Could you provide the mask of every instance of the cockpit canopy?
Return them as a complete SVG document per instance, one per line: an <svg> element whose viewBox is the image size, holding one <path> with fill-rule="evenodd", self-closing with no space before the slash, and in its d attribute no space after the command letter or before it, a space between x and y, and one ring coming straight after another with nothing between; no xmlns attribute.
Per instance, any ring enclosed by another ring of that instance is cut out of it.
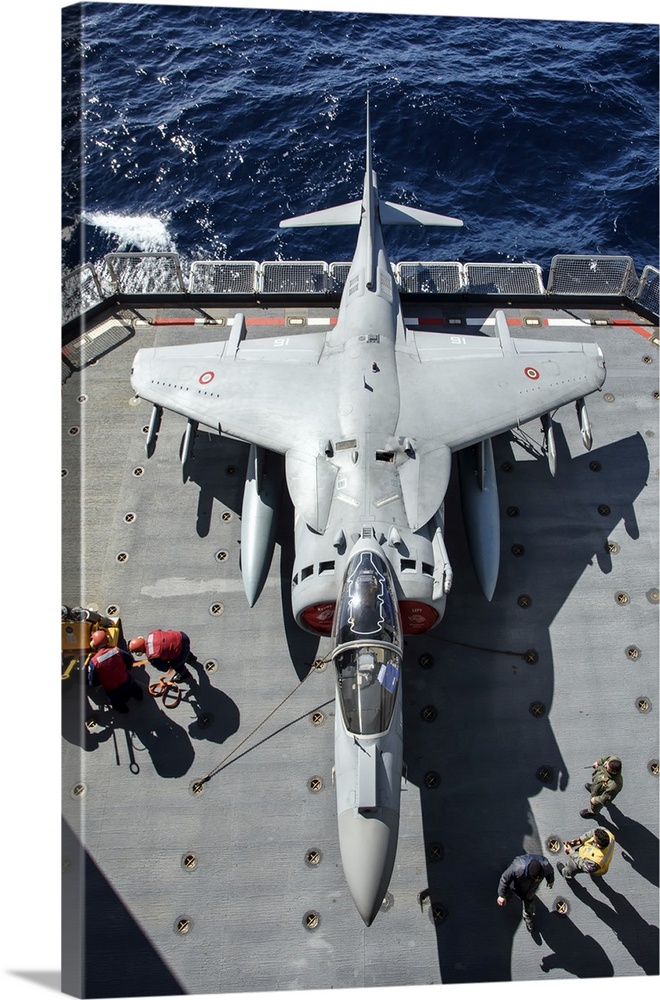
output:
<svg viewBox="0 0 660 1000"><path fill-rule="evenodd" d="M400 649L402 645L400 618L390 573L384 559L372 550L357 552L348 563L335 614L333 636L335 647L351 642L363 642L375 643L382 641L395 645Z"/></svg>
<svg viewBox="0 0 660 1000"><path fill-rule="evenodd" d="M343 717L348 731L358 735L375 735L388 730L395 704L400 675L402 642L400 618L389 570L383 558L371 550L358 552L348 564L335 615L334 628L334 658Z"/></svg>

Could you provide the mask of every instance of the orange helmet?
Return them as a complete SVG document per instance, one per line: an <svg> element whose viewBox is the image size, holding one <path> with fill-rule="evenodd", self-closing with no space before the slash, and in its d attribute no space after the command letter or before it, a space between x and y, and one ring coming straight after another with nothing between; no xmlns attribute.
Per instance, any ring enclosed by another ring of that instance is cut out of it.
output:
<svg viewBox="0 0 660 1000"><path fill-rule="evenodd" d="M130 652L144 652L146 648L145 639L141 636L132 638L129 642L128 647Z"/></svg>
<svg viewBox="0 0 660 1000"><path fill-rule="evenodd" d="M101 629L94 631L91 635L91 639L90 644L93 649L104 647L108 645L108 636L105 630Z"/></svg>

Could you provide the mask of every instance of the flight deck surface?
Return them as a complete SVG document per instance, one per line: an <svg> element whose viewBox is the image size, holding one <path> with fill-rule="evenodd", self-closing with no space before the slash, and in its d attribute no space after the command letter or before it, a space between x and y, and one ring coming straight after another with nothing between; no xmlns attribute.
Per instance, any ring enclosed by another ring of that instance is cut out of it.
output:
<svg viewBox="0 0 660 1000"><path fill-rule="evenodd" d="M83 917L83 995L93 997L632 976L658 973L658 328L621 306L503 307L516 337L599 342L608 368L604 388L587 399L595 443L587 453L572 405L554 414L558 459L555 478L549 473L538 420L493 441L501 517L501 570L492 603L486 602L471 567L453 476L446 502L446 542L455 575L445 617L434 631L407 639L403 666L404 760L398 852L389 891L371 928L364 926L349 896L339 856L333 777L334 684L329 641L300 631L289 610L294 509L283 503L271 571L257 604L247 607L239 567L242 494L248 446L199 427L186 482L179 459L185 418L165 413L153 456L144 453L151 406L130 391L131 363L139 347L226 340L236 311L245 312L248 338L331 328L337 306L276 302L267 305L223 300L218 306L132 305L102 312L63 351L63 601L120 617L126 638L153 628L184 628L202 665L173 710L148 694L121 717L75 673L63 686L64 938L71 968ZM518 853L541 852L554 863L563 858L561 843L597 825L580 817L591 761L611 752L623 758L624 790L600 821L617 836L617 853L605 879L562 880L540 890L536 938L526 932L517 899L503 909L496 905L498 877ZM493 333L494 305L402 301L407 325L459 337ZM144 688L159 675L143 665L134 674Z"/></svg>

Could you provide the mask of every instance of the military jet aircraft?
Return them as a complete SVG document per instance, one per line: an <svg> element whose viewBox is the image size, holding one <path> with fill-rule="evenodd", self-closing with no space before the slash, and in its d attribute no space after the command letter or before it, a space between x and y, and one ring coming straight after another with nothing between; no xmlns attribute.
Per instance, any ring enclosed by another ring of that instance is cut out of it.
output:
<svg viewBox="0 0 660 1000"><path fill-rule="evenodd" d="M423 633L441 621L453 576L445 544L444 502L454 454L458 452L465 524L477 576L489 601L495 589L499 563L499 516L491 437L542 416L552 472L554 459L551 411L576 400L585 447L592 444L584 397L602 386L606 368L598 345L514 339L502 310L495 313L495 337L407 330L381 229L386 224L461 226L460 220L380 200L372 162L369 102L367 97L365 178L361 200L283 221L280 226L358 225L357 245L341 298L336 325L330 331L249 340L243 315L236 314L227 342L143 349L136 354L131 380L135 394L155 404L146 448L150 454L163 407L189 418L182 458L186 462L196 427L200 424L251 444L242 515L242 573L249 605L255 603L272 559L279 482L276 456L284 456L285 481L295 510L295 551L291 595L293 613L301 628L332 637L336 689L335 774L340 851L347 883L365 925L372 923L387 891L396 855L402 769L402 667L404 635Z"/></svg>

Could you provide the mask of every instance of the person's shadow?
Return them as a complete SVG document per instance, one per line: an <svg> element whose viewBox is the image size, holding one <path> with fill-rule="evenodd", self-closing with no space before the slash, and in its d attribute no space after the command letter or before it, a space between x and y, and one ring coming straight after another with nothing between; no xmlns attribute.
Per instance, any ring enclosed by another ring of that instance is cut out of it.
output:
<svg viewBox="0 0 660 1000"><path fill-rule="evenodd" d="M660 844L657 837L649 830L640 823L621 812L612 801L605 807L609 812L610 818L600 813L599 822L613 833L621 850L621 857L645 879L657 887L659 883L659 858Z"/></svg>
<svg viewBox="0 0 660 1000"><path fill-rule="evenodd" d="M238 730L240 723L240 712L234 701L221 690L213 686L204 667L199 663L197 672L193 663L189 668L191 675L190 679L182 684L183 693L182 703L190 707L196 717L188 724L188 733L192 739L223 743ZM186 682L189 687L185 689Z"/></svg>
<svg viewBox="0 0 660 1000"><path fill-rule="evenodd" d="M579 883L577 879L572 880L571 886L577 897L594 911L595 915L613 931L634 960L646 975L659 975L658 950L658 928L646 922L625 896L617 892L601 877L591 879L593 883L609 901L610 905L591 896L586 886Z"/></svg>
<svg viewBox="0 0 660 1000"><path fill-rule="evenodd" d="M191 738L221 743L238 730L240 717L238 708L231 698L213 686L203 668L199 669L199 679L193 672L188 683L180 685L182 693L181 703L173 710L164 708L148 691L148 685L154 680L142 666L134 667L133 676L144 692L142 702L130 698L128 714L114 712L101 688L92 689L80 686L80 690L63 711L65 738L80 745L86 752L93 752L103 744L112 741L116 764L120 765L127 759L130 771L137 775L141 769L141 754L148 753L155 770L163 778L181 777L189 771L196 756ZM185 730L181 724L181 709L191 708L194 717ZM82 712L75 711L75 704L81 704Z"/></svg>
<svg viewBox="0 0 660 1000"><path fill-rule="evenodd" d="M549 913L541 902L537 902L537 919L540 925L540 932L547 945L553 949L552 953L542 956L539 966L544 974L555 969L563 970L570 975L580 978L614 977L613 965L603 947L591 936L583 934L570 919L557 913Z"/></svg>
<svg viewBox="0 0 660 1000"><path fill-rule="evenodd" d="M163 710L146 689L146 684L141 683L144 693L142 701L130 700L128 714L118 713L111 708L102 689L88 695L91 711L88 715L89 728L83 743L85 749L96 749L100 744L112 741L116 763L119 767L127 760L131 773L138 775L141 769L141 755L147 753L156 772L162 778L175 778L184 776L192 765L195 755L194 750L187 733L172 717L172 712Z"/></svg>

